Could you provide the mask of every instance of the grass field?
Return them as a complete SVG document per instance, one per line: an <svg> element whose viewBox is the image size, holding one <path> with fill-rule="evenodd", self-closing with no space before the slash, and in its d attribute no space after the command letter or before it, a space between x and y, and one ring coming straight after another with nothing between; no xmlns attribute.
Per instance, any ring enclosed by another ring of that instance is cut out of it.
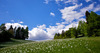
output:
<svg viewBox="0 0 100 53"><path fill-rule="evenodd" d="M76 38L66 39L62 39L50 40L46 41L34 42L30 42L22 44L15 45L7 47L0 48L0 53L100 53L100 37L93 37L87 38L89 37L82 37L84 38L80 38L74 39Z"/></svg>
<svg viewBox="0 0 100 53"><path fill-rule="evenodd" d="M1 42L0 44L0 48L9 47L15 45L27 43L32 42L34 41L27 40L23 40L15 39L11 39L11 41L5 42Z"/></svg>

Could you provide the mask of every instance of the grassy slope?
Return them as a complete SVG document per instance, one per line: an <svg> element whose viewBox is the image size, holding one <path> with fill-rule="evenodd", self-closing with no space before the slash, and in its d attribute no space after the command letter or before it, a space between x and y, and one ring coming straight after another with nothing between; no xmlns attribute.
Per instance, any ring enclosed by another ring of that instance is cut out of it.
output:
<svg viewBox="0 0 100 53"><path fill-rule="evenodd" d="M13 45L23 44L24 43L32 42L34 41L27 40L23 40L15 39L11 39L11 41L5 42L0 43L0 48L9 47Z"/></svg>
<svg viewBox="0 0 100 53"><path fill-rule="evenodd" d="M16 45L14 46L2 48L0 49L0 53L4 53L2 52L7 53L5 52L17 53L99 53L100 49L100 37L91 37L89 38L85 37L85 38L71 39L66 39L52 40L47 41L35 42L28 43Z"/></svg>

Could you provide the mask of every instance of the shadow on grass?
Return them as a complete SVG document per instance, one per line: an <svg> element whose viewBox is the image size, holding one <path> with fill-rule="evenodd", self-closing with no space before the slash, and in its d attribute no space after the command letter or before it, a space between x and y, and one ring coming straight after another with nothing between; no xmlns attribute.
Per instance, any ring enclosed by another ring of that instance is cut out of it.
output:
<svg viewBox="0 0 100 53"><path fill-rule="evenodd" d="M7 46L5 46L0 46L0 48L3 48Z"/></svg>
<svg viewBox="0 0 100 53"><path fill-rule="evenodd" d="M30 42L34 42L33 41L27 40L15 39L11 39L11 40L4 42L0 42L0 48L8 47L11 46L21 44Z"/></svg>

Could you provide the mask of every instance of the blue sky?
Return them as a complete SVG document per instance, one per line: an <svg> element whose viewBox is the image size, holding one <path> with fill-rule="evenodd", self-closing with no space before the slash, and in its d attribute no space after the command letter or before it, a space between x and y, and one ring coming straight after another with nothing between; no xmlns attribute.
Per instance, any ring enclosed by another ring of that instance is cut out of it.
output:
<svg viewBox="0 0 100 53"><path fill-rule="evenodd" d="M50 25L56 25L53 23L59 22L59 19L61 19L60 16L61 18L60 13L58 9L58 6L54 3L53 3L46 5L44 2L44 0L1 0L0 3L0 15L1 13L0 17L2 22L0 22L0 25L2 23L11 22L11 20L15 20L13 21L18 22L23 21L24 23L22 24L28 25L31 30L32 28L37 26L38 25L46 24L47 26ZM57 14L59 16L53 16L55 17L51 16L50 17L50 12L53 12Z"/></svg>
<svg viewBox="0 0 100 53"><path fill-rule="evenodd" d="M62 30L69 30L67 29L73 26L76 26L77 28L78 22L78 21L83 20L85 21L85 14L84 14L87 9L89 12L93 11L100 15L100 0L0 0L0 24L5 23L6 23L6 27L9 28L10 25L13 25L13 27L17 27L19 26L24 27L28 26L29 28L29 40L43 40L52 39L55 33L61 33Z"/></svg>

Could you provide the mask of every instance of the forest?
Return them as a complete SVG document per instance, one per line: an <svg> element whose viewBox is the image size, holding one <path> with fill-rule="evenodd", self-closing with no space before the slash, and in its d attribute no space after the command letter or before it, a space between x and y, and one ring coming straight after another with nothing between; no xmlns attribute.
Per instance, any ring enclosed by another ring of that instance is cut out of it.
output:
<svg viewBox="0 0 100 53"><path fill-rule="evenodd" d="M23 27L21 27L15 28L17 27L13 28L11 24L10 28L8 30L6 29L5 24L2 24L0 27L0 42L3 42L11 40L11 38L16 39L22 39L23 40L28 39L28 28L27 26L25 30Z"/></svg>
<svg viewBox="0 0 100 53"><path fill-rule="evenodd" d="M86 37L96 37L100 36L100 15L97 15L95 12L91 11L90 14L87 10L85 13L86 18L86 22L84 21L80 21L79 20L78 27L73 27L68 29L70 30L64 31L63 29L61 35L60 33L56 33L54 37L54 39L59 39L72 38Z"/></svg>

